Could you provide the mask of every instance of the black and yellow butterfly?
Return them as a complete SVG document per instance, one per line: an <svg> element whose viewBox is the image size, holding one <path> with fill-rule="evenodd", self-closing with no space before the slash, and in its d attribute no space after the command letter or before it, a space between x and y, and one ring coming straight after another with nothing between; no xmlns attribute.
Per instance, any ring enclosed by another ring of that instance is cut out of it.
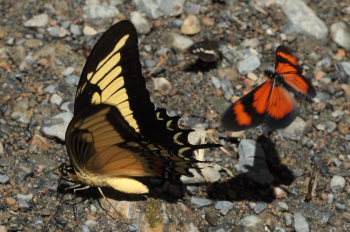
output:
<svg viewBox="0 0 350 232"><path fill-rule="evenodd" d="M137 33L133 25L128 21L123 21L114 25L107 31L103 35L96 44L88 58L82 73L77 90L74 108L74 116L68 127L66 134L66 147L73 168L72 179L88 186L102 187L107 186L126 193L141 194L150 192L148 188L139 178L144 177L158 177L177 181L180 175L191 175L189 168L194 167L197 161L193 156L193 150L217 146L213 144L191 145L188 140L188 135L192 130L179 129L178 124L179 117L171 117L167 115L164 109L155 109L145 85L145 81L141 72L141 66L139 58Z"/></svg>

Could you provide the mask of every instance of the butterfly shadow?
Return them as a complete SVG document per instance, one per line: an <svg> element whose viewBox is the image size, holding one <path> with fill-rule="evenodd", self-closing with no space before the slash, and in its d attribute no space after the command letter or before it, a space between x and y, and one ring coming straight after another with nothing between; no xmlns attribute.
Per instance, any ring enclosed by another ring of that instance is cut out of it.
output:
<svg viewBox="0 0 350 232"><path fill-rule="evenodd" d="M257 155L254 153L254 161L252 166L245 166L247 173L242 173L224 182L217 182L209 185L207 191L211 199L219 200L240 201L246 200L255 202L260 201L271 202L277 198L275 188L279 187L288 192L283 186L288 186L292 184L295 179L290 169L280 161L275 145L268 137L263 135L258 137L257 141L263 148L265 155L265 161L267 166L267 170L271 173L273 180L270 184L262 184L256 181L252 180L251 176L256 176L258 171L261 166L261 160L257 159ZM264 178L260 176L259 179Z"/></svg>

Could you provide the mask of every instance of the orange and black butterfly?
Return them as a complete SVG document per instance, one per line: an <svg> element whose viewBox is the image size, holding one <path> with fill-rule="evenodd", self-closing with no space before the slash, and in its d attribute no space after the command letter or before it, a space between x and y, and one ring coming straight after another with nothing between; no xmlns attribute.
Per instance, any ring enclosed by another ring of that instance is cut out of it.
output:
<svg viewBox="0 0 350 232"><path fill-rule="evenodd" d="M100 187L107 186L126 193L141 194L149 192L149 188L139 179L143 177L157 177L172 180L178 180L181 175L191 175L189 168L195 167L197 161L194 157L193 150L218 146L213 144L191 145L188 140L188 135L193 130L179 129L178 124L179 117L169 117L164 109L155 109L154 105L150 100L150 95L145 86L145 80L142 75L139 57L137 33L134 26L128 21L123 21L114 25L103 34L91 52L84 67L77 89L74 108L74 116L68 127L66 134L66 147L73 169L70 177L74 180L85 185Z"/></svg>
<svg viewBox="0 0 350 232"><path fill-rule="evenodd" d="M222 118L222 124L224 128L235 131L243 130L258 126L262 123L266 124L272 129L278 129L287 127L296 118L298 109L294 96L302 98L306 100L310 100L316 95L316 91L309 81L302 75L302 70L298 63L298 59L284 46L279 46L276 51L275 70L274 72L268 71L265 72L270 79L254 89L230 106Z"/></svg>

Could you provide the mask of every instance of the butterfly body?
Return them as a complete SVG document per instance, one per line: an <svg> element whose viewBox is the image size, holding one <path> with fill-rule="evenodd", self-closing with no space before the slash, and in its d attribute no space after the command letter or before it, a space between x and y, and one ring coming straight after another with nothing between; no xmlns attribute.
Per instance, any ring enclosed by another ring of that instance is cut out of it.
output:
<svg viewBox="0 0 350 232"><path fill-rule="evenodd" d="M237 131L243 130L255 127L263 123L267 125L272 129L277 129L284 128L291 124L297 115L298 109L294 96L302 97L309 100L314 97L316 93L312 85L306 78L302 76L302 70L299 66L297 58L293 56L289 50L283 46L279 46L276 51L275 72L265 71L266 75L270 78L268 80L251 91L229 107L222 119L222 125L227 129Z"/></svg>
<svg viewBox="0 0 350 232"><path fill-rule="evenodd" d="M149 192L149 188L140 180L146 177L156 177L171 180L178 180L181 175L191 175L188 169L194 167L197 161L193 156L193 150L216 146L211 144L195 145L190 144L187 137L191 130L180 129L177 124L179 117L169 117L164 109L155 109L145 85L145 81L142 75L138 49L138 40L135 28L129 21L123 21L116 24L103 34L91 52L84 67L77 89L74 110L74 116L66 132L66 142L67 152L73 168L72 179L85 185L101 187L107 186L126 193L141 194Z"/></svg>

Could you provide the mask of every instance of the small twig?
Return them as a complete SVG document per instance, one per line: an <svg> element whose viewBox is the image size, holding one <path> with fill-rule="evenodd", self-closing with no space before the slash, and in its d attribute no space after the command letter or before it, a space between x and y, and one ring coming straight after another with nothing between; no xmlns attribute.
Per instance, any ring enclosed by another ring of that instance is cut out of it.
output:
<svg viewBox="0 0 350 232"><path fill-rule="evenodd" d="M162 65L166 62L166 57L162 56L159 58L159 61L157 65L148 73L146 77L148 78L152 78L151 77L160 67Z"/></svg>

